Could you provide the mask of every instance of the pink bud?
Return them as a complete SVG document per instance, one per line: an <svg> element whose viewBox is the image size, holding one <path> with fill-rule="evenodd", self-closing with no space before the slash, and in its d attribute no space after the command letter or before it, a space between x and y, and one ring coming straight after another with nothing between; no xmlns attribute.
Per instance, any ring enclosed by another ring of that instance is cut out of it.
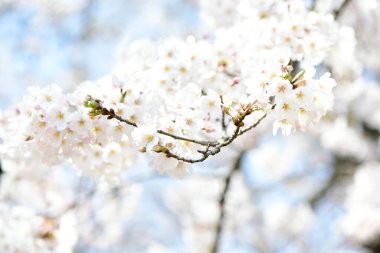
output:
<svg viewBox="0 0 380 253"><path fill-rule="evenodd" d="M240 83L240 78L239 77L235 77L233 80L233 82L231 86L233 87L234 86Z"/></svg>

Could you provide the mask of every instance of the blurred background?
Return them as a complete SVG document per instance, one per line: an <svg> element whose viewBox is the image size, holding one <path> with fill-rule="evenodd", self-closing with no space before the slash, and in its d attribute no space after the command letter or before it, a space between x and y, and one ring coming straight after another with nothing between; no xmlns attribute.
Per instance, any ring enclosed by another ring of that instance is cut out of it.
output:
<svg viewBox="0 0 380 253"><path fill-rule="evenodd" d="M2 163L0 190L0 248L8 252L24 252L129 253L212 252L216 236L219 241L219 252L243 253L250 252L273 253L302 252L329 253L380 252L380 68L380 3L376 0L351 0L339 18L341 24L350 25L341 36L340 42L321 68L331 70L339 85L335 90L336 102L334 110L317 126L309 132L295 134L290 137L273 136L270 130L255 138L255 148L243 154L240 169L235 173L227 192L223 229L218 236L215 231L221 212L220 197L233 164L227 153L195 170L194 174L179 179L156 174L142 159L123 176L123 185L111 189L97 185L92 179L80 177L68 164L52 169L43 166L13 169L18 165ZM5 109L22 97L27 86L40 86L56 83L68 91L85 80L94 80L112 72L120 49L129 41L140 38L158 39L167 36L203 35L208 29L204 27L198 3L194 0L0 0L0 108ZM343 1L321 0L316 3L320 11L339 9ZM6 232L1 229L1 225L14 228Z"/></svg>
<svg viewBox="0 0 380 253"><path fill-rule="evenodd" d="M195 3L183 0L114 0L110 1L94 0L60 0L56 1L42 0L29 1L25 0L0 0L0 53L1 57L0 72L1 106L4 107L16 98L20 98L24 87L34 85L38 86L55 83L65 87L71 87L85 80L96 79L110 73L115 63L118 44L125 40L131 40L139 38L149 38L156 39L163 36L173 36L190 34L197 30L199 22L199 14Z"/></svg>

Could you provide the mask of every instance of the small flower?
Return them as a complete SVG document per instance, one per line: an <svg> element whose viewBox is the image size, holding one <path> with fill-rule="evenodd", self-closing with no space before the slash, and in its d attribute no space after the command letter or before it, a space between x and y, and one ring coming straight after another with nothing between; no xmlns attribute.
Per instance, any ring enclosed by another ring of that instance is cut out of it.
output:
<svg viewBox="0 0 380 253"><path fill-rule="evenodd" d="M146 149L146 151L151 151L155 145L157 145L160 139L158 135L157 131L154 127L150 126L138 126L132 133L132 137L138 147Z"/></svg>

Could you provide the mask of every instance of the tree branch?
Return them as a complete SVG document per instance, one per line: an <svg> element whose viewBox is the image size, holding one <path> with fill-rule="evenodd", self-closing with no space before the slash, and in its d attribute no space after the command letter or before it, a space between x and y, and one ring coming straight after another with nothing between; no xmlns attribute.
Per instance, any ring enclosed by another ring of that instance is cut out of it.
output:
<svg viewBox="0 0 380 253"><path fill-rule="evenodd" d="M237 158L232 168L229 173L224 180L224 186L218 203L220 211L220 213L218 221L216 228L214 241L211 248L211 253L216 253L219 251L221 239L222 231L224 226L225 220L225 216L226 210L225 205L228 191L229 191L231 180L235 173L236 172L240 169L241 161L244 154L245 153L241 153Z"/></svg>
<svg viewBox="0 0 380 253"><path fill-rule="evenodd" d="M326 183L316 192L309 198L309 202L312 207L315 208L319 202L321 200L337 185L343 181L347 178L347 175L352 175L356 169L359 164L359 162L352 159L336 156L332 174Z"/></svg>
<svg viewBox="0 0 380 253"><path fill-rule="evenodd" d="M166 147L162 146L155 150L154 151L158 153L164 153L168 157L177 159L177 160L189 163L196 163L205 161L208 157L213 156L219 153L222 148L230 144L239 136L252 129L258 125L266 116L265 114L253 125L246 129L242 131L240 131L244 124L244 119L249 115L258 109L254 107L254 103L242 106L239 110L239 114L231 119L236 127L233 134L229 137L225 137L218 141L203 141L187 138L182 136L178 136L161 130L157 130L157 134L165 135L177 140L181 140L191 142L206 147L206 150L198 150L202 157L193 159L184 157L174 153ZM116 119L134 127L138 127L137 124L126 119L115 113L114 109L108 109L102 106L103 102L101 100L95 99L90 96L87 96L84 102L84 106L92 109L89 113L90 117L101 116L107 116L107 119ZM272 109L276 106L274 105Z"/></svg>
<svg viewBox="0 0 380 253"><path fill-rule="evenodd" d="M84 102L85 107L89 107L93 110L89 113L90 117L93 117L101 115L103 116L107 116L107 119L117 119L117 120L126 124L134 127L137 128L138 126L137 124L116 114L113 108L109 109L108 109L102 106L103 102L101 100L95 99L90 96L87 96L86 100ZM157 133L171 137L174 139L187 141L190 142L205 146L215 146L219 144L217 142L209 141L201 141L184 137L175 135L162 130L157 130Z"/></svg>
<svg viewBox="0 0 380 253"><path fill-rule="evenodd" d="M157 130L157 133L171 137L174 139L186 141L198 144L204 146L217 146L218 144L218 142L201 141L184 137L175 135L164 131L162 130Z"/></svg>
<svg viewBox="0 0 380 253"><path fill-rule="evenodd" d="M196 163L205 161L208 157L213 156L219 153L223 147L224 147L230 144L239 136L239 132L241 127L241 124L245 118L245 115L239 119L238 124L232 136L231 136L227 138L223 141L219 142L217 146L214 146L212 150L210 150L210 146L207 146L206 150L202 151L197 151L202 154L202 157L197 159L189 159L178 155L167 149L162 153L164 153L169 157L174 158L181 161L189 163Z"/></svg>
<svg viewBox="0 0 380 253"><path fill-rule="evenodd" d="M267 117L267 114L264 114L258 121L249 127L239 132L238 136L239 134L239 136L244 134L245 133L258 126L261 122L263 120ZM276 104L274 104L271 109L272 111L276 106Z"/></svg>
<svg viewBox="0 0 380 253"><path fill-rule="evenodd" d="M344 0L339 8L333 11L333 13L332 13L335 19L338 19L352 0ZM317 6L317 0L312 0L311 3L310 10L315 11Z"/></svg>
<svg viewBox="0 0 380 253"><path fill-rule="evenodd" d="M334 14L335 19L338 19L350 3L353 0L344 0L340 7L333 12L333 16Z"/></svg>

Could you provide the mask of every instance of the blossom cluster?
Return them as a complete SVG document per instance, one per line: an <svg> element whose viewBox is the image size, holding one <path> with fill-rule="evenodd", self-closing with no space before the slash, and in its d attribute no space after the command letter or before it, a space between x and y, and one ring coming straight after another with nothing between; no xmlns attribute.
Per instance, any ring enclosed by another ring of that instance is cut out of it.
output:
<svg viewBox="0 0 380 253"><path fill-rule="evenodd" d="M145 41L134 43L127 51L127 58L119 62L117 75L105 77L95 82L83 82L71 93L65 94L55 85L43 89L37 88L30 89L28 95L16 105L14 112L7 115L12 138L6 137L2 149L5 156L13 158L25 157L31 159L38 159L49 164L57 164L69 161L80 168L85 168L85 174L113 179L126 166L132 164L139 151L148 155L152 166L163 172L180 175L189 170L189 163L201 162L218 153L241 135L254 128L268 115L272 116L274 134L280 128L283 134L288 135L296 129L303 129L318 121L332 105L333 100L332 89L336 83L327 73L316 79L314 65L321 61L334 39L328 35L337 28L331 16L308 11L302 1L292 1L291 4L280 2L269 4L250 2L243 2L236 7L236 19L231 26L218 29L214 35L204 39L189 37L185 40L170 38L156 43ZM295 61L300 62L301 71Z"/></svg>
<svg viewBox="0 0 380 253"><path fill-rule="evenodd" d="M232 2L227 0L214 0L210 1L199 1L203 11L205 18L214 28L223 27L222 32L234 36L226 36L224 44L230 43L238 37L249 38L251 43L246 46L249 50L244 52L249 57L256 50L262 48L271 48L275 46L282 45L291 49L291 56L292 60L305 61L312 64L318 64L324 59L329 49L335 41L339 32L338 28L331 13L309 10L304 1L294 0L296 1L256 0L240 0Z"/></svg>
<svg viewBox="0 0 380 253"><path fill-rule="evenodd" d="M46 253L50 252L65 253L73 252L73 248L76 242L75 231L72 226L74 219L73 213L69 213L57 220L41 215L34 214L34 210L23 207L11 207L0 203L0 246L1 252L7 253L22 252L27 248L29 252L33 253L42 252Z"/></svg>
<svg viewBox="0 0 380 253"><path fill-rule="evenodd" d="M0 194L0 252L5 253L25 252L25 248L31 253L73 253L84 244L88 247L107 247L111 244L120 243L123 239L123 222L127 222L131 216L135 215L141 190L139 185L126 184L122 186L110 188L105 187L101 184L94 185L92 181L76 175L76 171L66 166L54 167L46 166L36 163L30 163L25 166L19 164L6 162L4 165L6 174L1 175Z"/></svg>
<svg viewBox="0 0 380 253"><path fill-rule="evenodd" d="M61 164L68 160L78 167L85 168L86 174L102 178L102 175L110 179L121 171L122 167L131 163L134 159L134 154L130 147L128 137L124 134L126 126L120 122L110 121L106 119L92 120L78 106L78 102L74 99L79 99L81 90L79 88L76 93L65 95L57 85L52 85L45 88L30 88L28 96L24 98L23 103L14 108L14 113L19 116L13 118L8 115L4 116L11 119L5 123L4 129L7 133L4 138L6 152L5 157L14 160L19 159L22 151L23 162L42 161L49 166ZM83 86L87 93L87 86L96 89L97 85Z"/></svg>

